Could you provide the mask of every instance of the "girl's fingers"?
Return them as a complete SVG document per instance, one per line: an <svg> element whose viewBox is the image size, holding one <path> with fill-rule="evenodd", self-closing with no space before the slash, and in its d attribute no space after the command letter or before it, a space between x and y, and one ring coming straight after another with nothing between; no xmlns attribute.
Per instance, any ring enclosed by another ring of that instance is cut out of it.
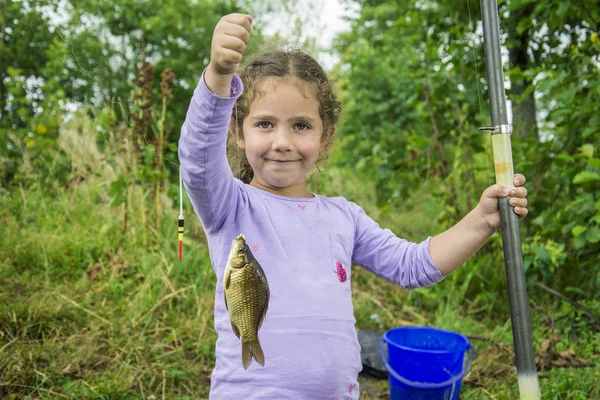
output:
<svg viewBox="0 0 600 400"><path fill-rule="evenodd" d="M230 14L222 18L223 19L224 19L228 22L244 27L247 32L251 32L252 18L250 15L233 13L235 14Z"/></svg>
<svg viewBox="0 0 600 400"><path fill-rule="evenodd" d="M242 54L234 50L229 49L225 48L220 48L219 50L222 56L221 57L221 61L225 64L237 64L241 62L242 58Z"/></svg>
<svg viewBox="0 0 600 400"><path fill-rule="evenodd" d="M498 184L495 184L484 191L484 197L489 197L491 198L496 197L501 198L505 197L526 198L528 193L527 188L523 187L508 188Z"/></svg>
<svg viewBox="0 0 600 400"><path fill-rule="evenodd" d="M515 197L524 198L527 196L528 192L526 188L524 187L522 187L512 188L509 195L512 197Z"/></svg>
<svg viewBox="0 0 600 400"><path fill-rule="evenodd" d="M527 208L528 204L528 200L525 198L521 198L513 197L509 199L509 204L514 207L525 208Z"/></svg>
<svg viewBox="0 0 600 400"><path fill-rule="evenodd" d="M229 24L224 27L223 32L225 35L232 36L238 38L243 41L246 46L249 42L250 38L250 33L245 27L235 24Z"/></svg>
<svg viewBox="0 0 600 400"><path fill-rule="evenodd" d="M233 36L225 35L222 39L220 44L222 48L235 51L243 55L246 49L246 44L240 38Z"/></svg>
<svg viewBox="0 0 600 400"><path fill-rule="evenodd" d="M525 218L528 214L528 209L526 208L518 207L514 207L514 211L519 217L520 218Z"/></svg>
<svg viewBox="0 0 600 400"><path fill-rule="evenodd" d="M513 180L515 186L519 186L523 185L526 181L526 179L524 175L522 174L515 174Z"/></svg>
<svg viewBox="0 0 600 400"><path fill-rule="evenodd" d="M506 197L510 195L510 189L503 186L499 184L494 184L486 189L483 194L484 197L493 198L499 198Z"/></svg>

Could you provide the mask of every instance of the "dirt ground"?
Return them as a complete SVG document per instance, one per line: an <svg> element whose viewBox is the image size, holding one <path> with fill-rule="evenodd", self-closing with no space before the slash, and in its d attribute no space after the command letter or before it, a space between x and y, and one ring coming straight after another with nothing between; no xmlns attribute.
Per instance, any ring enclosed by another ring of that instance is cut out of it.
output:
<svg viewBox="0 0 600 400"><path fill-rule="evenodd" d="M387 379L381 379L375 378L370 375L361 373L358 378L360 386L360 400L390 400L389 392L389 388Z"/></svg>

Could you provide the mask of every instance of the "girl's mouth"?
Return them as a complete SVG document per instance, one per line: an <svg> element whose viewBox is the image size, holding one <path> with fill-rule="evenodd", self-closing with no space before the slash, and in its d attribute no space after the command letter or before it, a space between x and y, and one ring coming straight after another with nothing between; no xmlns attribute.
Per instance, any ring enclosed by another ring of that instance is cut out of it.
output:
<svg viewBox="0 0 600 400"><path fill-rule="evenodd" d="M299 161L300 160L284 160L270 159L266 159L266 161L276 162L277 163L284 164L291 163Z"/></svg>

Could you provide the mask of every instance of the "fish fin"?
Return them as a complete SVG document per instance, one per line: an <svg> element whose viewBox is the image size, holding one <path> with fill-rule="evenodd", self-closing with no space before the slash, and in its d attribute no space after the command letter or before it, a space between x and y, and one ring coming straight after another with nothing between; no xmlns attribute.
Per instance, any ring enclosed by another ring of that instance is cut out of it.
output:
<svg viewBox="0 0 600 400"><path fill-rule="evenodd" d="M239 338L240 338L240 332L236 325L235 326L233 322L231 322L232 329L235 335Z"/></svg>
<svg viewBox="0 0 600 400"><path fill-rule="evenodd" d="M226 309L228 310L228 306L227 299L226 290L229 288L231 280L231 270L228 268L226 268L223 281L223 286L224 290L223 291Z"/></svg>
<svg viewBox="0 0 600 400"><path fill-rule="evenodd" d="M264 367L265 363L263 350L258 340L251 343L242 343L242 362L245 369L247 369L251 362L252 358L254 358L256 362L260 365Z"/></svg>
<svg viewBox="0 0 600 400"><path fill-rule="evenodd" d="M266 297L265 302L258 321L256 331L257 332L259 331L264 321L268 308L270 295L268 286L266 286Z"/></svg>
<svg viewBox="0 0 600 400"><path fill-rule="evenodd" d="M227 311L228 311L228 307L227 300L226 292L224 290L224 300Z"/></svg>
<svg viewBox="0 0 600 400"><path fill-rule="evenodd" d="M244 369L246 369L250 366L251 362L252 356L249 344L242 342L242 362Z"/></svg>
<svg viewBox="0 0 600 400"><path fill-rule="evenodd" d="M231 278L231 270L226 268L226 270L224 276L224 281L223 283L224 289L228 289L230 284Z"/></svg>
<svg viewBox="0 0 600 400"><path fill-rule="evenodd" d="M256 331L260 330L261 327L266 315L267 310L267 306L265 306L264 311L263 311L261 316L258 322Z"/></svg>

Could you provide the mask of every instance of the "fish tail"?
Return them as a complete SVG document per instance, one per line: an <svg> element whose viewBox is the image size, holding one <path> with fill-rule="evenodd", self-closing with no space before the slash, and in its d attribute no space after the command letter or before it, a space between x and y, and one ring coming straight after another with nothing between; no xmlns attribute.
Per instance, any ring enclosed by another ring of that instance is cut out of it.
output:
<svg viewBox="0 0 600 400"><path fill-rule="evenodd" d="M258 364L264 367L265 362L264 361L264 354L261 346L258 340L250 343L242 343L242 361L244 369L247 369L251 363L252 358L254 358Z"/></svg>

